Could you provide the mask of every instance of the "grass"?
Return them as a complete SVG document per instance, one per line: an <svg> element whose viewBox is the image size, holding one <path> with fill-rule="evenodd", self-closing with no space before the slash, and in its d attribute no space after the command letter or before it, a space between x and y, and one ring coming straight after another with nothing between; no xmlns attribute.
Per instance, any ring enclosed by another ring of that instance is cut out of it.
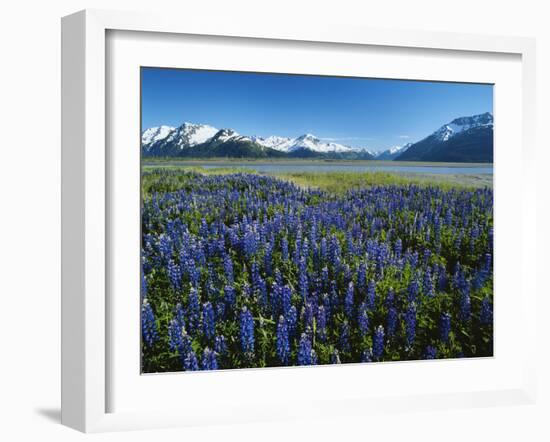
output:
<svg viewBox="0 0 550 442"><path fill-rule="evenodd" d="M259 173L256 171L248 168L230 167L218 167L206 168L199 165L187 165L183 166L170 164L171 165L154 165L146 164L142 166L142 171L145 172L159 170L159 169L166 170L170 170L186 172L194 172L199 173L205 175L221 175L241 173Z"/></svg>
<svg viewBox="0 0 550 442"><path fill-rule="evenodd" d="M301 187L321 189L333 193L342 193L348 190L380 185L406 185L413 184L421 186L436 186L445 189L458 188L463 189L467 188L492 187L492 176L484 174L471 175L461 174L437 174L409 173L374 171L361 172L287 172L273 173L272 175L284 180L290 181ZM145 172L157 169L192 172L208 175L243 173L259 173L253 169L234 167L221 167L205 168L197 165L186 166L167 165L163 166L143 165L143 171Z"/></svg>
<svg viewBox="0 0 550 442"><path fill-rule="evenodd" d="M407 174L387 172L294 172L290 173L286 173L274 174L279 178L291 181L302 187L310 187L322 189L334 193L341 193L351 189L355 189L373 186L386 185L406 185L415 184L421 186L437 186L445 189L456 188L466 188L481 187L472 180L473 176L447 175L439 174ZM487 184L484 180L481 184Z"/></svg>

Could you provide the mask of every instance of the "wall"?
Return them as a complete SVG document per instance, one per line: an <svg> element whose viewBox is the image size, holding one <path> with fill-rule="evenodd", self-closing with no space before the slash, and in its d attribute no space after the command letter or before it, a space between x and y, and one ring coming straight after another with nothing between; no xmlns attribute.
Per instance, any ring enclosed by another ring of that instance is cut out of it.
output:
<svg viewBox="0 0 550 442"><path fill-rule="evenodd" d="M139 10L156 9L181 14L182 21L192 20L193 14L244 15L252 20L284 21L290 15L295 20L360 24L366 26L534 36L538 38L539 120L539 188L544 196L549 186L544 171L549 149L544 134L550 114L544 101L549 98L550 58L550 34L544 2L531 0L519 2L489 1L398 1L374 2L341 0L337 2L285 0L257 2L243 0L190 2L127 0L73 0L43 1L22 0L3 3L0 19L1 62L0 77L0 113L2 145L0 235L0 352L0 433L6 441L42 438L61 440L82 440L84 436L59 425L60 292L60 17L85 7ZM370 417L363 422L343 419L325 422L302 422L178 430L100 435L95 440L168 440L196 438L200 440L279 440L285 438L311 440L394 438L406 439L463 440L468 437L502 440L541 440L549 435L545 420L549 413L549 383L543 376L540 380L541 398L536 406L389 415ZM541 204L539 214L539 275L542 282L544 250L548 249L548 236L545 227L549 209ZM540 373L548 372L548 325L540 324L540 348L547 348L540 360ZM541 299L540 312L548 311L548 300Z"/></svg>

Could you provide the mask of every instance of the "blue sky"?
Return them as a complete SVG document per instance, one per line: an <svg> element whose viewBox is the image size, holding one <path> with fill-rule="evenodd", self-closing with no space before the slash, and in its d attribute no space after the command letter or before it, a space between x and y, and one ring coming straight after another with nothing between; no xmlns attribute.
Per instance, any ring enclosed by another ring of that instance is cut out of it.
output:
<svg viewBox="0 0 550 442"><path fill-rule="evenodd" d="M491 85L315 76L149 68L142 68L142 129L162 125L178 126L185 121L208 124L218 128L231 128L242 134L265 136L276 135L293 137L308 133L343 144L377 150L420 140L441 126L457 117L478 114L493 110L493 89Z"/></svg>

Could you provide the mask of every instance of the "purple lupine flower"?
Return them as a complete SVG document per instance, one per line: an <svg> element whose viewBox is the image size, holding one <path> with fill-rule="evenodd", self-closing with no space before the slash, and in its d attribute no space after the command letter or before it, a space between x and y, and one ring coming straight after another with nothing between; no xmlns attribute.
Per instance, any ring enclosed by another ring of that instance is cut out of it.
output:
<svg viewBox="0 0 550 442"><path fill-rule="evenodd" d="M187 314L188 325L187 323L188 332L193 335L199 328L200 322L200 306L198 293L195 288L191 288L188 299Z"/></svg>
<svg viewBox="0 0 550 442"><path fill-rule="evenodd" d="M243 240L243 244L244 252L248 259L252 258L255 253L256 253L257 249L256 233L255 233L250 226L247 226L247 230L244 234Z"/></svg>
<svg viewBox="0 0 550 442"><path fill-rule="evenodd" d="M151 306L147 298L144 298L142 303L141 314L141 321L142 335L143 341L147 347L152 347L154 343L158 340L158 334L155 316Z"/></svg>
<svg viewBox="0 0 550 442"><path fill-rule="evenodd" d="M176 264L173 260L170 260L167 265L167 271L172 288L176 291L179 291L181 288L181 282L182 276L180 266Z"/></svg>
<svg viewBox="0 0 550 442"><path fill-rule="evenodd" d="M254 335L254 321L251 312L246 308L248 307L243 307L240 316L240 338L242 351L245 353L254 353L254 344L255 340Z"/></svg>
<svg viewBox="0 0 550 442"><path fill-rule="evenodd" d="M434 347L430 345L426 348L425 352L424 359L436 359L437 355L437 349Z"/></svg>
<svg viewBox="0 0 550 442"><path fill-rule="evenodd" d="M288 241L286 237L283 237L281 240L281 252L282 260L286 262L289 258Z"/></svg>
<svg viewBox="0 0 550 442"><path fill-rule="evenodd" d="M287 313L286 320L287 321L289 337L294 337L296 333L297 325L297 311L295 306L291 306Z"/></svg>
<svg viewBox="0 0 550 442"><path fill-rule="evenodd" d="M252 295L252 287L247 283L245 283L242 288L242 293L243 297L247 300L251 300L250 299Z"/></svg>
<svg viewBox="0 0 550 442"><path fill-rule="evenodd" d="M267 296L267 288L265 280L260 276L259 275L256 285L256 293L258 297L258 301L259 305L263 308L266 308L267 306L268 301Z"/></svg>
<svg viewBox="0 0 550 442"><path fill-rule="evenodd" d="M174 310L174 318L182 328L185 328L185 313L181 303L177 303L177 304Z"/></svg>
<svg viewBox="0 0 550 442"><path fill-rule="evenodd" d="M208 230L208 225L205 219L203 218L202 218L200 227L199 228L199 236L203 238L207 238L208 236L209 228Z"/></svg>
<svg viewBox="0 0 550 442"><path fill-rule="evenodd" d="M410 254L409 261L410 266L413 271L415 270L418 264L418 253L416 250L414 253Z"/></svg>
<svg viewBox="0 0 550 442"><path fill-rule="evenodd" d="M400 259L402 252L402 241L399 237L395 242L394 247L394 251L396 258L396 259Z"/></svg>
<svg viewBox="0 0 550 442"><path fill-rule="evenodd" d="M147 282L143 268L142 267L141 274L141 287L140 285L141 293L141 300L143 301L144 298L147 297L148 290L148 286Z"/></svg>
<svg viewBox="0 0 550 442"><path fill-rule="evenodd" d="M235 290L232 286L228 285L224 287L224 299L226 304L230 310L234 307L236 300L236 295Z"/></svg>
<svg viewBox="0 0 550 442"><path fill-rule="evenodd" d="M207 347L204 351L203 356L201 363L202 367L201 366L202 370L217 370L218 368L218 363L216 355L216 353Z"/></svg>
<svg viewBox="0 0 550 442"><path fill-rule="evenodd" d="M224 257L223 265L224 269L224 273L226 280L229 285L233 285L234 283L234 272L233 263L231 258L227 253Z"/></svg>
<svg viewBox="0 0 550 442"><path fill-rule="evenodd" d="M358 313L357 321L361 335L362 336L366 336L369 332L369 322L368 309L366 303L363 303L359 306Z"/></svg>
<svg viewBox="0 0 550 442"><path fill-rule="evenodd" d="M301 314L304 325L307 329L307 327L312 328L313 326L313 321L315 313L315 311L314 306L312 302L307 302L302 308L302 314Z"/></svg>
<svg viewBox="0 0 550 442"><path fill-rule="evenodd" d="M311 342L309 338L306 333L302 333L299 343L298 349L297 360L298 365L304 366L305 365L312 365L312 347Z"/></svg>
<svg viewBox="0 0 550 442"><path fill-rule="evenodd" d="M307 299L308 291L308 286L307 267L305 257L301 257L299 263L299 270L298 283L300 295L304 301Z"/></svg>
<svg viewBox="0 0 550 442"><path fill-rule="evenodd" d="M317 308L316 319L316 328L318 340L325 343L327 337L326 334L327 321L325 309L323 305L322 305Z"/></svg>
<svg viewBox="0 0 550 442"><path fill-rule="evenodd" d="M445 216L444 221L447 226L450 226L452 223L453 218L453 214L451 208L448 208L445 214Z"/></svg>
<svg viewBox="0 0 550 442"><path fill-rule="evenodd" d="M385 335L383 326L378 326L375 331L373 342L372 354L374 359L381 360L384 352L384 343Z"/></svg>
<svg viewBox="0 0 550 442"><path fill-rule="evenodd" d="M203 306L203 314L202 318L203 332L204 336L209 340L213 339L215 335L215 319L214 310L210 302L206 302Z"/></svg>
<svg viewBox="0 0 550 442"><path fill-rule="evenodd" d="M442 342L447 343L448 343L449 339L449 335L451 330L451 315L448 313L444 313L441 315L440 322L440 338Z"/></svg>
<svg viewBox="0 0 550 442"><path fill-rule="evenodd" d="M339 347L342 352L348 352L351 350L350 343L350 329L349 325L347 321L345 321L341 324L340 329L339 338L338 343L339 341Z"/></svg>
<svg viewBox="0 0 550 442"><path fill-rule="evenodd" d="M380 186L349 191L347 198L337 198L321 190L305 190L274 178L248 175L206 176L195 174L189 185L172 192L151 193L144 202L142 213L142 264L149 290L142 293L141 299L161 299L162 305L156 313L169 311L171 302L183 301L181 334L176 314L155 324L161 342L160 353L146 363L154 370L170 365L161 347L177 349L182 363L194 347L201 364L206 342L220 360L215 337L205 338L203 303L212 303L218 332L224 329L231 352L241 350L240 333L240 307L246 303L271 330L267 335L273 342L279 316L283 314L289 335L290 363L294 363L301 332L305 332L310 343L323 341L324 327L328 339L319 346L324 363L330 361L334 347L339 347L339 329L345 319L351 328L349 359L378 360L400 355L407 340L406 314L409 285L414 278L419 288L414 300L418 310L414 341L406 350L406 357L425 355L428 344L456 354L457 349L467 348L468 356L482 354L486 346L468 346L463 335L458 333L451 349L440 310L453 297L453 319L459 326L466 316L472 323L472 344L477 344L479 326L489 327L492 307L491 284L492 190L444 190L417 186ZM377 358L364 347L374 345L375 324L384 326L383 353ZM257 366L263 363L264 351L275 354L275 341L265 347L262 339L262 354L246 356L247 366ZM190 286L195 289L200 309L197 328L193 332L192 294L188 295ZM361 303L368 305L369 333L361 339ZM229 260L240 277L226 276L225 260ZM434 288L433 293L441 294L440 301L421 304ZM296 313L309 303L306 322L296 319ZM354 284L353 303L345 302L349 281ZM280 295L286 283L293 292L289 303ZM387 290L391 283L400 291L381 295L374 290ZM283 259L283 237L293 256ZM262 279L268 281L267 304L263 299ZM222 360L228 364L240 355L225 353ZM282 272L268 273L271 249L273 270L277 264ZM246 255L245 244L249 238L255 253ZM307 290L300 290L300 273L307 281ZM453 250L453 241L460 236L460 252ZM465 264L449 272L458 258ZM309 353L311 364L316 359L313 347ZM170 276L169 263L179 265ZM258 352L260 342L258 333L254 351ZM351 307L351 317L341 314ZM253 277L248 281L243 280L246 274ZM434 342L434 332L441 342ZM328 325L323 327L323 315Z"/></svg>
<svg viewBox="0 0 550 442"><path fill-rule="evenodd" d="M361 353L361 362L372 362L374 358L372 349L370 348L368 348Z"/></svg>
<svg viewBox="0 0 550 442"><path fill-rule="evenodd" d="M252 286L255 292L257 289L258 283L260 278L259 267L258 263L255 260L251 265L251 270L250 268Z"/></svg>
<svg viewBox="0 0 550 442"><path fill-rule="evenodd" d="M311 364L309 365L317 365L318 361L318 359L316 351L313 349L312 349L310 354Z"/></svg>
<svg viewBox="0 0 550 442"><path fill-rule="evenodd" d="M292 292L291 288L287 285L286 285L281 288L280 295L280 297L281 307L283 315L287 315L289 310L291 306Z"/></svg>
<svg viewBox="0 0 550 442"><path fill-rule="evenodd" d="M266 275L269 276L272 274L272 259L273 247L271 243L266 243L264 256L263 261L264 259L264 267Z"/></svg>
<svg viewBox="0 0 550 442"><path fill-rule="evenodd" d="M480 318L481 323L485 325L490 324L493 322L493 309L490 301L488 297L485 297L482 301L481 303Z"/></svg>
<svg viewBox="0 0 550 442"><path fill-rule="evenodd" d="M327 290L329 286L329 272L328 267L324 266L321 272L321 276L322 286L324 290Z"/></svg>
<svg viewBox="0 0 550 442"><path fill-rule="evenodd" d="M385 300L385 305L388 309L395 304L395 293L393 289L394 288L389 288L388 293Z"/></svg>
<svg viewBox="0 0 550 442"><path fill-rule="evenodd" d="M405 320L406 338L407 346L410 347L413 345L416 335L416 320L417 322L416 313L416 307L414 303L411 303L407 309L405 316Z"/></svg>
<svg viewBox="0 0 550 442"><path fill-rule="evenodd" d="M225 335L219 335L215 337L214 344L214 351L220 355L220 356L224 356L227 353L228 349L226 340L224 336Z"/></svg>
<svg viewBox="0 0 550 442"><path fill-rule="evenodd" d="M471 306L470 289L470 285L466 280L460 290L460 306L459 311L461 321L469 321L471 316Z"/></svg>
<svg viewBox="0 0 550 442"><path fill-rule="evenodd" d="M353 285L352 278L352 274L350 266L348 264L344 264L343 268L344 270L344 283L347 284L352 283Z"/></svg>
<svg viewBox="0 0 550 442"><path fill-rule="evenodd" d="M446 290L448 281L445 267L441 264L439 268L438 287L439 291L443 291Z"/></svg>
<svg viewBox="0 0 550 442"><path fill-rule="evenodd" d="M419 291L419 286L418 281L414 277L409 284L407 294L409 303L417 302L416 301Z"/></svg>
<svg viewBox="0 0 550 442"><path fill-rule="evenodd" d="M290 354L290 349L288 327L285 318L281 315L278 322L277 326L276 337L276 349L277 355L280 361L284 365L288 365Z"/></svg>
<svg viewBox="0 0 550 442"><path fill-rule="evenodd" d="M396 329L397 325L398 317L397 309L393 306L391 306L388 310L386 321L386 325L387 335L390 338L394 336Z"/></svg>
<svg viewBox="0 0 550 442"><path fill-rule="evenodd" d="M226 306L223 300L219 300L219 301L215 303L215 315L220 321L224 321L226 318Z"/></svg>
<svg viewBox="0 0 550 442"><path fill-rule="evenodd" d="M325 315L327 320L327 323L332 321L332 309L331 298L329 294L325 292L322 296L322 301L321 301L325 311Z"/></svg>
<svg viewBox="0 0 550 442"><path fill-rule="evenodd" d="M336 349L334 349L330 356L330 363L333 364L341 364L341 362L338 350Z"/></svg>
<svg viewBox="0 0 550 442"><path fill-rule="evenodd" d="M185 357L186 357L188 353L192 351L192 343L191 339L184 329L182 329L181 333L181 337L178 350L179 353L182 358L182 362Z"/></svg>
<svg viewBox="0 0 550 442"><path fill-rule="evenodd" d="M457 262L455 266L455 270L453 276L453 286L455 289L460 291L464 289L466 285L466 278L464 273L460 264L460 262Z"/></svg>
<svg viewBox="0 0 550 442"><path fill-rule="evenodd" d="M161 258L161 260L165 262L165 263L169 262L170 259L172 254L172 246L169 237L166 235L162 235L159 239L159 250Z"/></svg>
<svg viewBox="0 0 550 442"><path fill-rule="evenodd" d="M323 263L326 263L328 255L328 248L327 241L325 237L324 236L321 240L320 247L320 254Z"/></svg>
<svg viewBox="0 0 550 442"><path fill-rule="evenodd" d="M357 288L362 292L366 291L367 283L367 267L365 263L361 262L358 269L357 274Z"/></svg>
<svg viewBox="0 0 550 442"><path fill-rule="evenodd" d="M354 297L354 287L353 282L350 281L348 285L344 301L344 310L348 318L351 319L353 315Z"/></svg>
<svg viewBox="0 0 550 442"><path fill-rule="evenodd" d="M370 310L374 309L375 305L376 294L375 289L375 284L373 280L370 280L368 284L367 291L366 301L367 307Z"/></svg>
<svg viewBox="0 0 550 442"><path fill-rule="evenodd" d="M428 297L432 297L435 296L434 286L431 273L430 267L427 267L424 274L423 287L424 294Z"/></svg>
<svg viewBox="0 0 550 442"><path fill-rule="evenodd" d="M185 370L188 371L197 371L199 370L199 366L197 358L195 352L191 350L187 353L183 359L183 365Z"/></svg>
<svg viewBox="0 0 550 442"><path fill-rule="evenodd" d="M177 350L181 347L182 339L182 327L180 323L176 319L172 319L169 324L168 331L169 343L169 347L172 352Z"/></svg>
<svg viewBox="0 0 550 442"><path fill-rule="evenodd" d="M186 263L186 273L192 286L195 288L197 288L199 284L200 276L200 272L197 267L194 259L189 259Z"/></svg>

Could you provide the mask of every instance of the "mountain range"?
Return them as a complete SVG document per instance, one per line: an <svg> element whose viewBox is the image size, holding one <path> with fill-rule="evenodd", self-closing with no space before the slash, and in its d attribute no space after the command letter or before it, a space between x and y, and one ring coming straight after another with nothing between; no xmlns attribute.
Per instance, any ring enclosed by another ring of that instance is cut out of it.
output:
<svg viewBox="0 0 550 442"><path fill-rule="evenodd" d="M226 157L239 158L310 158L351 160L355 159L368 160L480 162L493 162L493 118L491 113L479 115L458 118L443 126L419 142L392 147L382 152L375 153L365 148L352 147L337 143L323 140L311 134L305 134L294 138L290 137L271 136L267 138L241 135L232 129L218 129L205 124L195 124L187 122L178 127L164 126L149 128L142 133L142 153L144 157L222 158Z"/></svg>
<svg viewBox="0 0 550 442"><path fill-rule="evenodd" d="M413 144L394 159L397 161L424 161L447 162L493 162L493 115L488 112L483 114L467 117L460 117L443 126L425 138Z"/></svg>

